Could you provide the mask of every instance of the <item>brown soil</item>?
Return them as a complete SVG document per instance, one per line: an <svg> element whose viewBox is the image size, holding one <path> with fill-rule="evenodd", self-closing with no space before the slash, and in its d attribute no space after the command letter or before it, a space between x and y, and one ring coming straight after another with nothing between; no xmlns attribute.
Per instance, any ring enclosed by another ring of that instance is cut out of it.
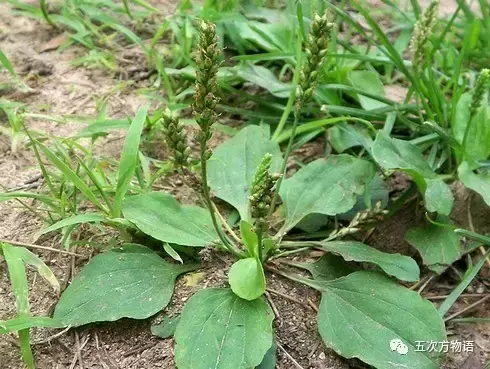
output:
<svg viewBox="0 0 490 369"><path fill-rule="evenodd" d="M96 114L95 97L109 96L108 116L119 117L132 116L145 99L135 92L136 88L145 86L144 80L114 93L110 92L120 82L105 72L72 67L70 63L76 57L85 54L83 49L72 47L65 51L49 50L59 36L46 24L14 15L8 5L0 4L0 49L8 55L18 71L25 71L25 78L33 92L12 91L7 98L28 104L30 112L51 115L73 114L92 115ZM186 300L202 286L225 286L229 261L221 257L212 259L208 268L202 270L203 276L195 286L184 277L178 280L172 302L167 309L153 318L142 321L124 319L113 323L98 324L71 330L48 342L41 342L59 331L32 329L33 350L39 369L85 368L89 369L146 368L173 368L173 339L162 340L151 335L150 326L161 319L164 314L178 314ZM314 307L319 304L319 295L312 290L270 274L269 287L291 298L272 293L268 296L278 313L275 325L279 343L304 369L334 369L367 368L360 362L341 358L325 346L317 333ZM39 244L59 248L60 236L39 239L37 234L43 223L14 202L0 203L0 239ZM11 152L8 138L0 136L0 184L9 189L21 187L40 172L32 152L22 147L16 152ZM383 250L415 254L403 238L404 232L416 222L413 210L407 209L375 229L371 243ZM74 259L58 253L33 250L50 266L63 286L68 283L72 274L76 274L93 254L93 250L80 248L76 251L86 256ZM490 351L490 324L450 325L448 329L449 339L475 340L477 362L482 364ZM35 315L45 316L50 314L58 298L47 283L33 271L29 271L31 312ZM23 369L15 336L0 336L0 369ZM4 262L0 262L0 320L12 318L15 314L15 303ZM62 137L70 136L83 127L77 123L58 124L31 118L26 121L29 128ZM100 140L98 149L101 155L118 158L121 148L123 132L114 132ZM431 281L425 290L426 294L439 295L449 293L456 283L455 277L448 273ZM488 227L488 213L481 209L481 200L473 197L477 214L475 227ZM171 183L172 193L185 202L191 202L188 189L175 179L177 185ZM446 368L461 368L469 354L451 354L448 359ZM279 349L277 368L284 369L295 367L286 354ZM490 307L489 301L471 312L471 316L485 316ZM457 205L463 208L455 215L465 225L465 199ZM452 311L460 310L475 300L460 299ZM477 281L472 286L473 290L485 288L488 293L488 286ZM316 143L306 149L313 156L317 151ZM487 269L481 277L488 279L490 273ZM76 363L79 354L81 359Z"/></svg>

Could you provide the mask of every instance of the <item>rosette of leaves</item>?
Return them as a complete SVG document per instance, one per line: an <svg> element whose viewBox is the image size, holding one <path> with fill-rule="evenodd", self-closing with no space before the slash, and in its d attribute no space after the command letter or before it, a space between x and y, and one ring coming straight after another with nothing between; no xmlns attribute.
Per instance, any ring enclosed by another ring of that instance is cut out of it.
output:
<svg viewBox="0 0 490 369"><path fill-rule="evenodd" d="M212 127L218 116L216 109L217 40L213 24L201 23L201 29L195 101L196 120L200 128L201 162L205 207L182 205L169 195L152 192L127 197L123 204L123 214L128 221L148 236L174 246L174 250L216 246L219 250L231 252L237 259L228 272L229 288L207 288L199 291L185 304L175 331L175 364L180 369L251 369L259 366L274 342L272 309L264 298L268 269L318 290L322 297L318 315L318 327L325 344L346 358L358 358L379 369L390 369L394 367L439 368L442 358L434 353L416 351L415 341L443 341L445 337L444 325L440 315L432 304L396 281L414 282L419 279L419 267L413 259L404 255L385 253L363 243L338 239L383 213L369 193L376 174L376 166L369 160L347 154L325 156L304 165L295 173L279 182L275 173L283 173L290 150L283 156L278 143L271 139L267 127L250 125L242 129L211 152L207 145ZM93 258L64 293L55 311L55 318L73 326L99 321L111 321L124 317L144 319L165 308L169 302L176 277L198 266L167 262L151 249L140 245L128 244ZM324 240L310 239L306 233L301 241L291 241L286 238L299 223L309 216L320 215L332 218L363 207L367 209L339 229L331 229ZM311 279L277 269L282 257L313 249L321 250L326 254L315 262L294 265L311 272ZM225 201L240 214L239 234L228 224L224 224L212 201L212 195ZM389 341L399 338L409 346L407 356L389 350ZM324 27L313 26L309 35L318 41L329 27L326 22ZM274 196L282 201L281 209L272 214ZM364 270L359 263L371 263L371 270ZM278 226L271 226L271 215ZM304 92L312 86L304 85ZM269 264L272 259L279 263Z"/></svg>

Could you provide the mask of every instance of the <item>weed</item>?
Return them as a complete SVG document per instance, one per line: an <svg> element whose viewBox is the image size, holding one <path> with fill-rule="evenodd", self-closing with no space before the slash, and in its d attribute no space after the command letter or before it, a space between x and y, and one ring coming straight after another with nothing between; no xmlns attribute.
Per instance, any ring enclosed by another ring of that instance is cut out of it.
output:
<svg viewBox="0 0 490 369"><path fill-rule="evenodd" d="M440 316L432 305L420 300L416 294L379 273L360 270L325 280L308 279L276 269L266 262L273 256L277 261L284 256L317 248L335 253L346 259L373 263L386 273L407 282L419 279L419 270L412 258L382 253L360 242L336 240L341 237L356 232L367 219L383 213L378 205L370 212L360 212L347 228L333 231L325 241L282 241L286 234L310 213L339 214L352 208L375 174L374 167L368 161L347 155L334 156L328 160L320 159L307 165L279 186L277 171L283 172L295 136L294 129L284 159L276 142L270 140L260 127L247 127L213 153L208 147L212 126L217 118L217 97L218 51L214 25L202 21L194 108L198 125L203 195L208 213L199 208L171 205L182 216L176 221L183 222L194 213L193 224L200 222L200 226L180 230L172 235L166 232L169 223L160 217L175 214L169 206L174 201L167 195L152 192L128 198L123 205L123 216L146 234L166 243L208 246L218 243L238 258L228 273L230 289L206 289L199 292L186 304L176 330L176 362L179 368L208 368L211 362L230 367L254 367L259 365L273 342L271 311L262 296L267 288L264 268L321 291L323 296L319 314L319 331L327 344L343 352L348 348L365 361L380 368L387 367L382 357L371 351L362 350L362 341L352 338L354 323L369 310L372 320L365 327L379 346L386 339L385 334L379 334L380 329L398 337L406 339L405 316L391 316L388 329L385 310L403 303L403 310L409 314L422 310L421 324L409 334L428 336L432 339L442 339L445 334ZM80 291L81 283L88 283L88 268L95 268L95 259L71 285L58 304L55 316L66 324L77 324L109 319L107 314L119 316L128 305L121 302L109 310L102 308L96 317L80 319L83 314L72 312L73 306L87 299L87 309L94 299L95 289ZM322 30L331 27L324 17L315 17L307 48L313 56L301 69L295 112L296 122L307 99L312 96L317 70L321 67L327 45ZM228 236L219 222L221 217L211 199L210 189L237 208L241 214L240 238L227 226ZM274 193L278 191L286 209L284 225L275 236L269 234L269 219ZM426 354L411 356L422 368L441 358ZM222 348L207 345L207 336L212 332L218 330ZM229 342L244 327L254 339L241 338L238 347ZM148 304L143 310L126 316L143 317L152 313L154 304ZM116 301L128 300L130 291L125 291L122 284ZM367 296L362 302L349 296L352 289ZM327 322L332 320L343 321L341 332ZM235 322L219 329L223 317L228 317ZM341 301L344 312L341 320L338 310L332 308ZM126 246L121 255L136 252L132 247ZM407 359L394 354L390 360L401 362ZM161 273L172 270L169 265L161 264ZM250 353L244 357L236 354L235 348ZM193 353L196 349L204 353L198 358ZM99 265L97 271L101 274L107 267ZM164 289L172 288L173 283L171 278ZM311 189L306 192L299 189L306 185ZM336 262L348 266L340 257ZM228 354L223 356L220 351L226 348ZM380 297L387 305L379 306ZM229 198L227 191L236 192ZM230 181L234 187L225 187ZM243 150L239 156L236 150Z"/></svg>
<svg viewBox="0 0 490 369"><path fill-rule="evenodd" d="M35 267L40 275L50 283L58 294L60 293L60 286L56 278L52 272L44 263L41 259L26 249L21 247L16 247L4 243L0 243L0 256L3 256L7 264L9 275L16 301L17 313L17 317L6 321L0 321L0 334L8 334L13 332L17 333L23 360L27 367L31 369L35 368L34 359L30 345L30 328L39 327L48 327L57 328L63 325L54 319L47 317L31 317L29 310L28 285L25 264L31 265Z"/></svg>
<svg viewBox="0 0 490 369"><path fill-rule="evenodd" d="M23 119L29 116L20 105L4 105L12 130L27 137L45 179L44 193L8 192L0 194L0 200L15 199L48 223L41 233L63 230L63 244L70 246L70 234L82 223L100 223L116 228L123 244L92 258L62 295L53 315L58 325L73 326L122 318L145 319L168 306L177 276L204 265L214 252L227 252L235 259L227 272L228 286L202 289L187 301L180 316L161 335L175 337L175 361L178 369L263 368L275 354L272 308L264 296L272 273L319 291L318 328L324 343L345 358L357 358L378 369L390 369L394 366L434 369L443 365L443 353L416 349L415 342L446 341L445 321L454 319L449 310L482 269L488 255L489 237L460 228L449 219L455 202L450 184L457 179L480 195L490 206L488 72L484 60L486 40L481 30L489 28L488 13L476 14L462 2L450 20L439 20L437 0L424 10L413 0L411 13L402 10L394 3L385 1L400 25L384 32L372 11L362 2L348 2L358 13L345 11L345 3L287 1L284 7L266 8L239 1L206 1L200 6L182 0L176 14L154 28L151 40L143 39L142 22L157 11L145 3L68 1L55 11L42 0L40 9L13 1L18 8L68 32L71 38L91 51L80 61L85 66L102 65L116 71L115 51L128 42L138 46L157 75L144 92L164 105L150 114L147 106L139 109L133 121L107 119L103 102L99 117L78 135L94 140L111 128L128 128L120 160L107 168L94 157L92 144L88 149L73 139L48 138L23 129ZM412 289L420 280L420 267L412 257L383 252L358 240L358 236L390 217L418 193L425 207L427 223L409 230L404 237L418 251L425 267L437 276L478 247L484 256L468 267L460 282L438 308ZM175 171L197 192L202 206L181 204L173 195L152 190L159 177ZM165 163L149 158L139 150L147 128L151 135L161 129L171 156ZM383 180L399 171L411 176L413 184L392 200ZM198 158L193 160L182 115L191 107L197 131ZM325 153L304 159L292 152L319 136L325 136ZM407 87L401 101L386 95L385 85L397 83ZM28 325L20 328L25 362L34 365L28 346ZM219 124L228 114L242 118L244 125L240 130ZM293 262L288 257L309 255L313 251L324 256L313 262ZM406 356L387 349L394 338L407 344ZM214 148L210 140L218 129L232 136ZM20 270L20 263L14 266L11 246L1 246L11 270ZM162 57L158 43L164 36L170 39ZM162 248L176 263L167 262L157 254ZM292 158L299 169L288 171ZM24 301L18 315L28 314ZM214 198L222 199L227 205L216 206ZM364 41L352 46L353 36ZM293 273L296 268L311 275ZM365 18L362 25L354 15ZM231 208L228 220L223 213Z"/></svg>

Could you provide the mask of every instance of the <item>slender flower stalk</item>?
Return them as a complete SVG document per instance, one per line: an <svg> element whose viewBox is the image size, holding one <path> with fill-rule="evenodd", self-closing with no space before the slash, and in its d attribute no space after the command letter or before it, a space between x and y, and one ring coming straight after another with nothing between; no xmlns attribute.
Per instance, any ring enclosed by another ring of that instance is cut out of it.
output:
<svg viewBox="0 0 490 369"><path fill-rule="evenodd" d="M285 175L287 162L289 156L292 150L292 145L294 141L297 127L302 110L304 106L313 96L322 69L324 65L328 49L328 45L332 35L332 31L335 24L328 21L328 13L324 13L321 17L316 13L312 22L310 31L305 44L305 50L307 58L301 66L298 84L296 88L296 103L294 109L294 121L291 134L285 154L280 173L281 175L277 182L276 189L269 212L273 213L282 181Z"/></svg>
<svg viewBox="0 0 490 369"><path fill-rule="evenodd" d="M359 211L354 217L351 221L348 226L332 232L329 236L327 240L332 240L341 238L351 234L359 232L361 229L361 227L369 224L383 220L384 216L389 212L383 209L381 200L375 204L375 205L372 209L368 209Z"/></svg>
<svg viewBox="0 0 490 369"><path fill-rule="evenodd" d="M427 49L437 18L439 6L439 0L433 0L426 9L415 25L413 35L410 44L410 48L412 55L412 63L414 70L419 70L426 62Z"/></svg>
<svg viewBox="0 0 490 369"><path fill-rule="evenodd" d="M474 90L470 106L470 117L474 117L482 105L485 97L485 94L488 89L490 85L490 69L483 69L480 73L475 84Z"/></svg>
<svg viewBox="0 0 490 369"><path fill-rule="evenodd" d="M184 125L180 122L179 117L168 109L166 109L163 114L162 118L163 126L163 131L168 148L172 151L172 159L175 165L179 167L186 167L189 163L189 157L190 149L188 145L186 135L185 137Z"/></svg>
<svg viewBox="0 0 490 369"><path fill-rule="evenodd" d="M266 154L263 158L261 163L258 168L253 180L251 190L251 194L249 198L252 218L255 220L255 231L258 236L259 257L262 261L262 244L263 236L269 229L268 217L274 192L274 187L280 176L276 174L271 174L270 169L272 161L272 154Z"/></svg>
<svg viewBox="0 0 490 369"><path fill-rule="evenodd" d="M311 29L306 41L305 47L306 57L300 71L299 82L296 91L296 96L295 115L299 115L303 107L313 96L314 91L318 82L319 76L325 62L325 58L334 24L328 21L328 14L326 13L322 16L315 14L311 25Z"/></svg>
<svg viewBox="0 0 490 369"><path fill-rule="evenodd" d="M217 96L218 92L217 74L220 66L220 52L218 46L218 42L215 25L205 21L201 21L200 26L200 35L197 50L196 66L197 65L194 99L193 107L195 119L200 128L197 138L200 145L200 155L203 196L210 213L213 224L224 246L231 252L240 257L240 252L233 243L224 233L217 220L210 194L210 190L207 183L207 160L212 156L212 151L208 148L207 144L212 136L211 127L216 121L219 115L216 110L216 106L219 100Z"/></svg>
<svg viewBox="0 0 490 369"><path fill-rule="evenodd" d="M470 118L465 128L464 136L463 141L463 145L466 144L472 121L472 120L476 115L483 104L484 100L486 96L486 93L490 86L490 69L482 69L476 81L470 104Z"/></svg>

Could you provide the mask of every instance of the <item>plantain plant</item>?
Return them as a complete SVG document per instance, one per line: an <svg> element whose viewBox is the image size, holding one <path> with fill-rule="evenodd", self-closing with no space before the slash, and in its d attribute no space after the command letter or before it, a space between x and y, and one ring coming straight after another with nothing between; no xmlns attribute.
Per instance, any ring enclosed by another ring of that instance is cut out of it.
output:
<svg viewBox="0 0 490 369"><path fill-rule="evenodd" d="M439 368L443 358L438 352L416 350L416 341L445 341L445 330L441 316L432 304L399 282L414 282L420 279L418 264L410 257L382 252L352 238L361 229L383 218L386 212L381 201L370 192L379 177L373 162L347 154L333 155L313 161L289 176L286 170L297 127L302 119L302 109L313 95L334 27L326 13L314 17L303 47L302 33L298 31L297 82L292 94L294 121L285 154L265 126L248 126L213 150L209 144L212 134L211 128L218 118L217 104L219 100L217 77L220 55L215 25L202 20L196 63L197 73L193 109L198 127L199 161L202 206L182 205L171 195L160 192L150 192L124 197L120 208L125 221L164 246L169 245L176 254L193 255L192 251L214 249L231 254L236 260L228 271L228 287L201 289L184 306L175 331L175 362L178 369L241 368L257 368L274 345L273 311L264 296L270 271L320 291L322 296L318 314L318 329L326 345L347 358L357 358L379 369L407 366L425 369ZM65 291L55 309L54 318L66 325L76 326L101 321L112 321L125 317L143 320L165 308L170 301L176 278L181 274L200 267L195 264L176 264L167 262L149 247L137 244L125 244L95 257L86 265ZM174 152L175 164L183 165L188 159L181 128L176 117L168 116L164 124L168 145ZM329 232L296 240L291 235L293 229L333 216L348 220L346 225L337 227ZM231 205L239 215L238 231L226 221L213 200L213 195ZM292 263L284 257L320 249L325 255L313 263ZM409 347L405 356L389 349L392 339L400 339ZM311 273L311 279L291 271L291 267ZM360 263L371 264L368 271Z"/></svg>

